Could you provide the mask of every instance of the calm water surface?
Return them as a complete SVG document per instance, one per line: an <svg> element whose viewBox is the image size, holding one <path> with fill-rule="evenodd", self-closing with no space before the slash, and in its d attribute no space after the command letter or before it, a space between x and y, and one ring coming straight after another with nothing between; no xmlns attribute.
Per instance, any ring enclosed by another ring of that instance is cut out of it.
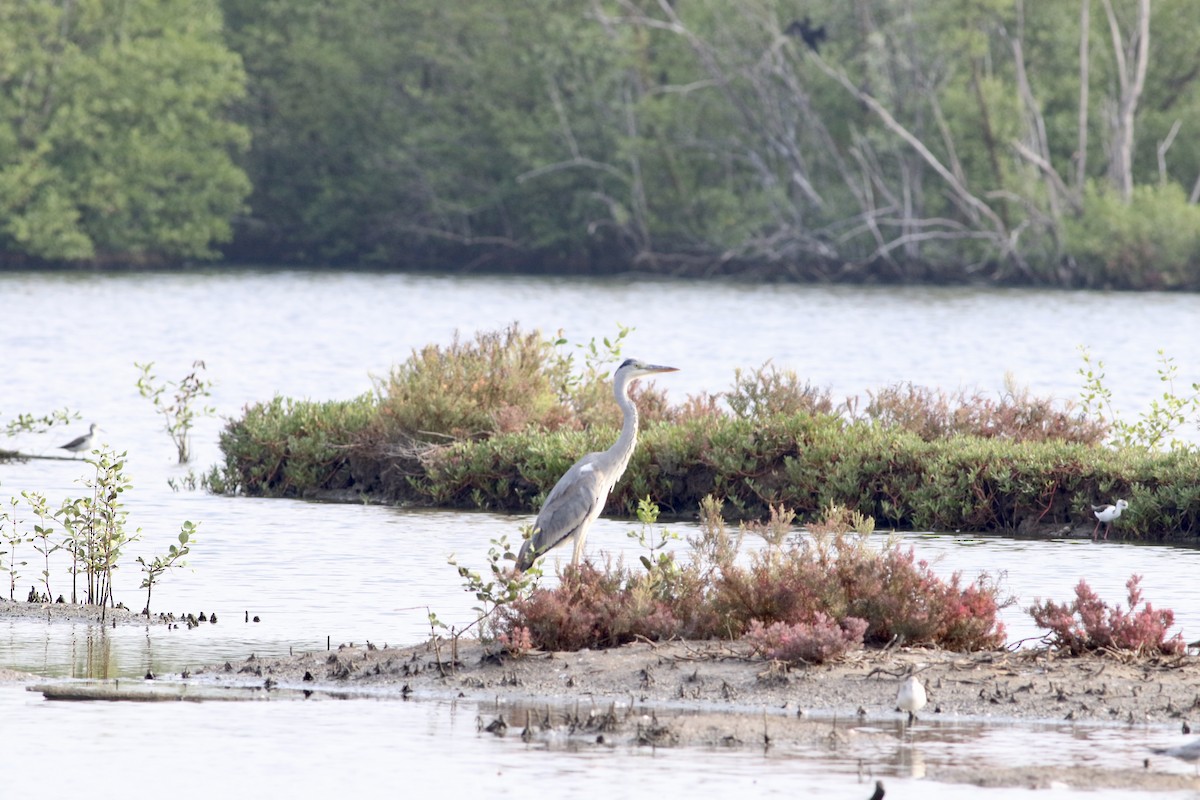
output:
<svg viewBox="0 0 1200 800"><path fill-rule="evenodd" d="M154 361L159 378L180 379L199 358L217 384L210 402L223 417L275 395L322 400L356 396L416 348L519 322L523 328L562 332L574 344L615 334L618 323L635 326L624 352L682 368L658 383L674 398L730 388L734 371L771 361L845 397L901 380L949 389L1001 390L1006 372L1038 393L1073 399L1078 393L1079 344L1106 362L1118 409L1134 414L1162 389L1153 371L1158 347L1176 357L1190 383L1200 340L1200 298L1190 295L804 287L399 276L363 273L224 273L220 274L77 276L0 273L0 418L69 406L85 416L75 428L8 442L24 451L47 454L95 420L105 428L102 441L130 453L129 525L142 531L117 578L117 597L133 608L145 603L133 557L163 552L186 518L201 523L189 570L167 575L154 594L154 610L217 612L220 622L194 630L126 629L103 631L84 625L0 621L0 665L51 676L136 675L348 642L413 643L428 634L428 611L456 625L471 620L470 605L446 557L482 568L490 538L505 534L514 540L524 517L216 497L170 490L166 480L186 475L149 404L137 395L135 362ZM867 797L871 783L858 784L857 765L829 753L774 754L541 750L476 735L473 705L369 701L159 706L58 704L8 687L0 690L0 735L16 729L84 733L92 744L72 774L87 774L131 751L169 760L183 738L198 757L171 761L186 792L190 771L227 784L230 795L292 775L302 797L346 786L446 786L448 772L463 788L509 795L550 778L570 796L592 795L598 786L640 797L703 787L707 797L744 791L750 781L761 794L794 793L798 781L816 796ZM986 568L1020 601L1005 612L1011 640L1037 635L1022 608L1038 596L1065 599L1082 576L1107 600L1123 600L1125 579L1137 572L1153 604L1174 608L1186 637L1200 630L1195 550L1069 541L1035 542L945 534L904 534L920 556L971 578ZM1047 738L1039 753L1094 754L1096 737L1110 737L1103 747L1140 763L1146 743L1163 731L1077 733L1005 726L936 737L924 748L937 759L1009 758L1029 748L1029 735ZM83 462L33 461L0 466L0 501L26 490L44 491L52 503L82 493ZM957 795L956 789L917 781L892 741L875 755L893 777L888 796ZM628 522L602 519L588 539L592 550L629 551ZM200 470L217 461L220 419L204 419L196 430L194 463ZM19 768L12 796L47 795L45 771ZM38 764L38 737L19 738L9 764ZM113 797L144 785L145 775L132 770L113 784ZM42 567L25 566L16 593L23 599ZM53 567L53 593L69 589L66 573ZM206 768L214 762L231 767L226 775ZM1014 793L972 789L987 797Z"/></svg>

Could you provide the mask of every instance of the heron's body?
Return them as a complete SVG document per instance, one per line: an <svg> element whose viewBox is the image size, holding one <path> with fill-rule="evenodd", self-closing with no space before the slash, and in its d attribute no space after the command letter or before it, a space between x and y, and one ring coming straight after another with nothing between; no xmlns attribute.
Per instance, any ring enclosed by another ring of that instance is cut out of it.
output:
<svg viewBox="0 0 1200 800"><path fill-rule="evenodd" d="M628 393L631 383L644 375L673 371L677 368L647 364L635 359L628 359L614 373L614 396L623 413L623 424L618 440L606 451L589 453L577 461L559 480L549 493L534 524L534 534L522 544L516 565L519 570L529 569L536 559L570 538L574 537L573 564L578 564L583 551L587 530L603 510L609 493L626 468L636 445L638 426L638 412Z"/></svg>
<svg viewBox="0 0 1200 800"><path fill-rule="evenodd" d="M927 693L924 686L916 676L909 676L900 686L897 696L897 705L901 711L907 712L909 723L916 719L916 712L922 709L927 703Z"/></svg>
<svg viewBox="0 0 1200 800"><path fill-rule="evenodd" d="M1124 509L1128 507L1128 502L1122 499L1118 499L1115 505L1109 504L1091 506L1093 512L1097 519L1097 522L1093 532L1093 539L1094 541L1099 527L1102 522L1105 526L1105 533L1104 538L1107 540L1110 527L1113 521L1119 517Z"/></svg>
<svg viewBox="0 0 1200 800"><path fill-rule="evenodd" d="M96 432L98 428L98 424L92 423L87 434L82 435L59 447L73 453L83 452L92 449L92 443Z"/></svg>

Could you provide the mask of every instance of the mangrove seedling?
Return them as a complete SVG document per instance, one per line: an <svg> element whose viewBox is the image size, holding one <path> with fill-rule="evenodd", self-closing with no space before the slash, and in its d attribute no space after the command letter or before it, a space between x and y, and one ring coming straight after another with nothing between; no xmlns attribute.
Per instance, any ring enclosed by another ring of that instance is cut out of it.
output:
<svg viewBox="0 0 1200 800"><path fill-rule="evenodd" d="M101 619L105 619L106 602L114 604L112 594L113 572L117 569L123 546L140 537L140 528L131 535L125 529L127 513L121 500L121 494L132 485L124 472L128 452L116 453L104 447L94 459L84 459L96 469L96 479L83 479L84 485L93 490L92 496L83 500L80 519L76 523L75 532L83 535L82 541L76 540L76 556L81 558L87 578L87 602L102 606Z"/></svg>
<svg viewBox="0 0 1200 800"><path fill-rule="evenodd" d="M640 563L644 566L654 586L668 581L678 573L679 567L671 553L666 551L668 545L681 539L679 534L657 525L660 508L647 496L638 500L637 517L641 525L640 529L627 532L628 538L637 541L640 546L649 552L639 556Z"/></svg>
<svg viewBox="0 0 1200 800"><path fill-rule="evenodd" d="M476 625L492 624L492 628L480 633L481 639L490 640L495 638L493 614L500 608L509 605L526 594L542 574L539 568L533 567L522 572L517 571L511 567L516 558L505 535L492 540L488 556L488 564L492 578L486 579L479 573L457 563L455 556L451 555L448 562L464 580L463 589L474 596L482 604L473 608L477 615L476 621L458 631L455 638ZM530 534L529 526L525 527L524 535ZM431 624L435 620L431 614Z"/></svg>
<svg viewBox="0 0 1200 800"><path fill-rule="evenodd" d="M52 543L49 538L54 531L52 526L47 524L47 518L51 517L45 495L37 492L21 492L37 519L33 529L34 535L30 540L33 544L35 550L43 556L42 581L46 597L53 597L50 585L50 555L61 548L61 544L56 542Z"/></svg>
<svg viewBox="0 0 1200 800"><path fill-rule="evenodd" d="M139 556L136 560L142 567L144 574L140 587L147 589L147 599L143 614L149 618L152 589L156 582L170 569L186 566L186 562L182 560L190 551L191 544L194 539L196 524L190 521L185 521L178 536L178 545L171 544L167 552L159 555L148 561L143 557Z"/></svg>
<svg viewBox="0 0 1200 800"><path fill-rule="evenodd" d="M151 401L157 412L163 415L167 432L176 446L180 465L190 460L190 431L196 419L201 416L211 416L216 410L208 406L195 407L197 399L211 397L212 382L199 376L205 368L205 361L197 360L192 363L192 372L179 381L167 381L161 384L156 384L157 378L151 371L155 362L142 364L135 361L135 365L142 373L137 382L137 387L141 395ZM169 388L174 389L174 399L169 402L163 398Z"/></svg>
<svg viewBox="0 0 1200 800"><path fill-rule="evenodd" d="M1113 433L1111 444L1119 448L1140 447L1149 450L1168 449L1188 449L1188 443L1175 438L1175 433L1200 413L1200 383L1190 383L1190 393L1177 391L1178 366L1161 348L1157 352L1159 366L1156 370L1160 381L1165 387L1160 399L1151 399L1150 407L1138 415L1137 421L1130 423L1122 419L1114 408L1112 393L1105 383L1104 362L1098 359L1094 363L1087 347L1079 346L1084 365L1076 371L1084 381L1081 393L1082 409L1085 416L1093 416L1110 425Z"/></svg>
<svg viewBox="0 0 1200 800"><path fill-rule="evenodd" d="M15 600L15 586L20 576L19 568L27 565L27 561L18 561L17 551L18 546L28 541L21 531L20 524L17 514L18 500L14 496L10 500L11 511L0 513L0 533L7 548L8 562L6 567L0 560L0 570L8 571L10 579L10 600Z"/></svg>

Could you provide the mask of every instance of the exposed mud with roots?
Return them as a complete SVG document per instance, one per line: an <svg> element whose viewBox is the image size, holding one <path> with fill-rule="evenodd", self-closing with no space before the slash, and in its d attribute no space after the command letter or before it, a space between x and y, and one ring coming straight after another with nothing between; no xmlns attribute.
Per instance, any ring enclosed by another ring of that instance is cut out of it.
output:
<svg viewBox="0 0 1200 800"><path fill-rule="evenodd" d="M1179 727L1200 717L1200 666L1194 656L1153 660L1107 654L1077 658L1059 657L1044 650L961 654L934 650L863 651L835 664L795 668L756 658L740 643L693 642L637 643L611 650L511 655L494 653L474 642L454 646L445 641L404 648L353 646L281 659L260 659L207 671L208 677L245 674L246 668L282 686L355 688L413 698L475 698L495 710L480 717L480 731L547 742L619 743L649 746L799 747L846 745L839 739L858 735L835 721L892 724L903 718L895 706L900 677L914 672L927 686L929 699L920 719L1043 721ZM930 768L926 778L986 786L1125 788L1172 791L1200 788L1200 777L1156 770L1150 762L1138 770L1106 769L1093 766Z"/></svg>

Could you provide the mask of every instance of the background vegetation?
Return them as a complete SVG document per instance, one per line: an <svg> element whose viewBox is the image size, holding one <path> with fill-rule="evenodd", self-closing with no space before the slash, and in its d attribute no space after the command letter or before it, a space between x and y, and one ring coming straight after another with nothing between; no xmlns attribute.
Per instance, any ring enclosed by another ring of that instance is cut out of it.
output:
<svg viewBox="0 0 1200 800"><path fill-rule="evenodd" d="M998 0L746 0L734 15L720 0L515 0L508 2L417 0L217 0L117 3L110 0L29 0L0 10L0 251L10 261L177 263L220 253L232 261L602 273L615 270L694 275L745 274L852 280L936 280L1143 288L1200 288L1200 20L1187 0L1085 0L1070 4Z"/></svg>

